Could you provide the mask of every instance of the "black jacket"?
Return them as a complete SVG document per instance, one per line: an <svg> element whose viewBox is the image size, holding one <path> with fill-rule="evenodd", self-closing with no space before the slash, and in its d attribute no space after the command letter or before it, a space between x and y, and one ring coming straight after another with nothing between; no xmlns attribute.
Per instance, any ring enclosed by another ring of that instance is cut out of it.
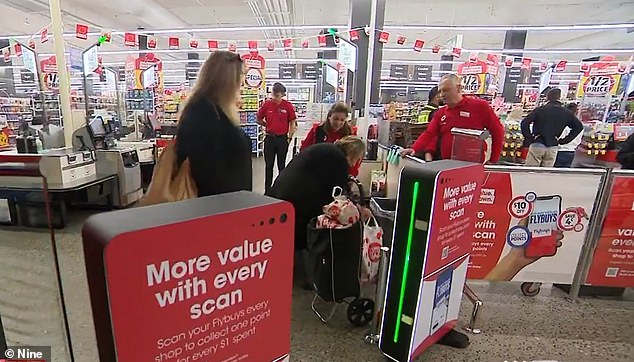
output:
<svg viewBox="0 0 634 362"><path fill-rule="evenodd" d="M309 147L297 155L280 174L270 190L269 195L292 203L295 210L295 247L301 249L306 247L306 231L309 220L323 213L321 207L333 201L332 194L334 186L339 186L346 190L347 186L349 164L343 151L336 145L329 143L319 143Z"/></svg>
<svg viewBox="0 0 634 362"><path fill-rule="evenodd" d="M525 139L525 144L540 143L547 147L553 147L562 144L566 144L574 140L581 131L583 131L583 126L570 110L566 109L559 101L552 101L547 104L537 108L530 113L521 123L522 133ZM559 139L565 127L569 127L571 131L566 137ZM533 129L531 134L530 128L530 124L533 124Z"/></svg>
<svg viewBox="0 0 634 362"><path fill-rule="evenodd" d="M240 128L233 124L220 108L205 99L193 101L185 109L179 125L176 140L176 146L179 163L188 158L190 159L192 175L197 187L199 197L225 193L244 190L252 191L252 181L251 141Z"/></svg>
<svg viewBox="0 0 634 362"><path fill-rule="evenodd" d="M634 134L632 134L620 145L620 149L617 156L617 160L621 165L623 169L634 170Z"/></svg>

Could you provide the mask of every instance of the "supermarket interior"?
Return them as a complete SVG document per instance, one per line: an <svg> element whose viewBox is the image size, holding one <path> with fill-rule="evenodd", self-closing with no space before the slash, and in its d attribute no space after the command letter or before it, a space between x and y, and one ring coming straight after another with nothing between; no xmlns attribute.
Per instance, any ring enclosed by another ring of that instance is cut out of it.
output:
<svg viewBox="0 0 634 362"><path fill-rule="evenodd" d="M543 0L426 0L136 0L0 0L0 361L152 361L266 362L271 361L634 361L634 0Z"/></svg>

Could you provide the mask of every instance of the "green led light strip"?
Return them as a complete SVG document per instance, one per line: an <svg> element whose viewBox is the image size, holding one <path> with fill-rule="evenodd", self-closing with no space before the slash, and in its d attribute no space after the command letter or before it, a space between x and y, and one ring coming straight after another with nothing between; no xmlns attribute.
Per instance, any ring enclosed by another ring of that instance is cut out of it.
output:
<svg viewBox="0 0 634 362"><path fill-rule="evenodd" d="M398 342L400 326L401 322L404 299L405 290L407 279L411 249L412 242L415 223L415 213L419 190L419 183L418 181L414 183L413 193L412 197L413 197L411 208L410 223L408 233L408 238L402 278L398 311L396 324L395 328L394 339L395 344Z"/></svg>

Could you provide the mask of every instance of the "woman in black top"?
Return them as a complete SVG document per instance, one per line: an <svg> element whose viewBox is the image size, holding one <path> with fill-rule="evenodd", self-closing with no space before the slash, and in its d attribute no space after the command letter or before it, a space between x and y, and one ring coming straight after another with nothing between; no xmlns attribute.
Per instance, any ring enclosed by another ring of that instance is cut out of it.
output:
<svg viewBox="0 0 634 362"><path fill-rule="evenodd" d="M240 128L237 102L243 75L243 64L239 55L224 51L216 51L207 60L201 68L195 87L181 115L176 140L176 148L179 164L189 157L192 175L197 188L199 197L244 190L252 191L251 141Z"/></svg>
<svg viewBox="0 0 634 362"><path fill-rule="evenodd" d="M308 222L313 218L323 213L321 208L332 201L333 187L338 186L347 189L348 177L348 169L362 159L365 153L365 146L362 140L353 136L347 136L333 143L320 143L309 147L297 155L280 174L274 183L269 194L274 197L291 202L295 210L295 249L300 250L306 248L306 235Z"/></svg>
<svg viewBox="0 0 634 362"><path fill-rule="evenodd" d="M621 145L617 156L617 160L621 165L623 169L634 170L634 134L631 134Z"/></svg>

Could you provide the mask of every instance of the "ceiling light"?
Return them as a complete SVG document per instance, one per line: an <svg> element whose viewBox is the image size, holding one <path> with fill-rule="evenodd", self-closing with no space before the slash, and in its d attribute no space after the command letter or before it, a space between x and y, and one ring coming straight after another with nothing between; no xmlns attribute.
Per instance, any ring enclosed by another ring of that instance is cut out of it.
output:
<svg viewBox="0 0 634 362"><path fill-rule="evenodd" d="M384 26L384 30L440 30L463 31L509 31L513 30L540 31L567 31L590 30L628 29L629 28L634 28L634 23L617 23L615 24L589 24L567 25L546 25L542 26L538 25L506 26L456 26L434 25L388 25Z"/></svg>

